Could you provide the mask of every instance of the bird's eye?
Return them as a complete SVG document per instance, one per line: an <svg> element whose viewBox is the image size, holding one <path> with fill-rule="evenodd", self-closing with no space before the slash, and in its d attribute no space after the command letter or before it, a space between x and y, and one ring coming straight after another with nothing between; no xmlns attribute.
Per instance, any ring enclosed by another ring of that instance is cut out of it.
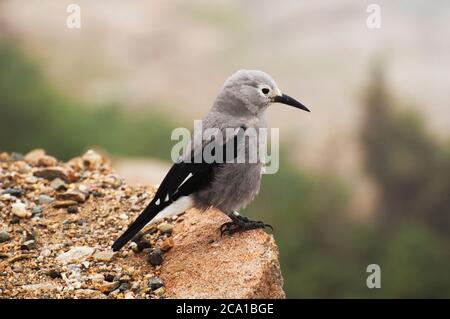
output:
<svg viewBox="0 0 450 319"><path fill-rule="evenodd" d="M270 89L266 88L262 88L262 90L261 90L264 95L265 93L265 95L269 93L270 91Z"/></svg>

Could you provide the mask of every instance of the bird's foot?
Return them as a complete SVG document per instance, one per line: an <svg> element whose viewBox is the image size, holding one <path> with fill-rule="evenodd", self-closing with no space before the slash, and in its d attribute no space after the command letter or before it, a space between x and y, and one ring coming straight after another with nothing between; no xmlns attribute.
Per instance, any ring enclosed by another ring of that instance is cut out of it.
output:
<svg viewBox="0 0 450 319"><path fill-rule="evenodd" d="M272 226L261 221L255 221L251 220L246 217L236 214L238 213L234 213L228 216L233 220L230 222L225 223L220 227L221 237L226 233L230 235L238 232L242 232L247 230L265 228L267 227L273 230Z"/></svg>

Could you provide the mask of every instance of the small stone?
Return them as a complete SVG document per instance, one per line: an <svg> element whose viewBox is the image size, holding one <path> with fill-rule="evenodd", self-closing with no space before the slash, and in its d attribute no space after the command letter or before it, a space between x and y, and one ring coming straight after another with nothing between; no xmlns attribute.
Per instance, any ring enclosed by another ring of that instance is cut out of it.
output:
<svg viewBox="0 0 450 319"><path fill-rule="evenodd" d="M135 296L133 292L129 291L125 293L124 298L127 299L135 299Z"/></svg>
<svg viewBox="0 0 450 319"><path fill-rule="evenodd" d="M45 155L38 159L37 165L39 166L43 166L48 167L57 165L57 159L53 157L48 155Z"/></svg>
<svg viewBox="0 0 450 319"><path fill-rule="evenodd" d="M39 204L41 205L45 204L49 204L54 201L54 198L46 195L39 195L38 200Z"/></svg>
<svg viewBox="0 0 450 319"><path fill-rule="evenodd" d="M162 280L158 277L154 277L150 279L148 283L149 288L152 288L150 289L155 290L159 288L164 286L164 284Z"/></svg>
<svg viewBox="0 0 450 319"><path fill-rule="evenodd" d="M37 205L33 207L31 213L32 211L32 214L33 216L42 214L43 210L41 206Z"/></svg>
<svg viewBox="0 0 450 319"><path fill-rule="evenodd" d="M149 254L147 258L149 263L154 266L161 265L161 264L163 261L163 256L162 251L158 248L154 249L149 253Z"/></svg>
<svg viewBox="0 0 450 319"><path fill-rule="evenodd" d="M29 240L25 242L20 246L21 251L22 250L32 250L36 248L36 245L35 240Z"/></svg>
<svg viewBox="0 0 450 319"><path fill-rule="evenodd" d="M37 183L38 179L37 177L33 176L28 176L25 178L25 182L29 184L33 184Z"/></svg>
<svg viewBox="0 0 450 319"><path fill-rule="evenodd" d="M65 208L79 204L76 201L72 200L59 200L61 201L57 201L53 202L53 207L56 208Z"/></svg>
<svg viewBox="0 0 450 319"><path fill-rule="evenodd" d="M49 168L44 168L34 172L34 176L46 179L50 181L55 180L53 179L59 178L65 182L69 182L69 178L65 171L61 168L57 167L51 167Z"/></svg>
<svg viewBox="0 0 450 319"><path fill-rule="evenodd" d="M12 214L18 217L19 218L27 218L31 217L32 214L27 209L25 204L21 202L17 202L17 203L11 205L12 209Z"/></svg>
<svg viewBox="0 0 450 319"><path fill-rule="evenodd" d="M166 222L164 222L162 223L157 226L158 230L162 232L163 233L171 233L173 229L173 225L170 224Z"/></svg>
<svg viewBox="0 0 450 319"><path fill-rule="evenodd" d="M76 206L70 206L67 208L67 212L70 214L74 214L78 213L78 207Z"/></svg>
<svg viewBox="0 0 450 319"><path fill-rule="evenodd" d="M104 276L104 280L108 282L113 282L113 281L115 277L113 274L105 274Z"/></svg>
<svg viewBox="0 0 450 319"><path fill-rule="evenodd" d="M0 152L0 162L6 162L10 161L10 155L8 153L4 152Z"/></svg>
<svg viewBox="0 0 450 319"><path fill-rule="evenodd" d="M24 160L24 158L23 154L15 152L12 152L10 158L11 161L20 161Z"/></svg>
<svg viewBox="0 0 450 319"><path fill-rule="evenodd" d="M66 184L63 180L59 178L56 178L50 183L50 187L57 191L64 189L67 189L67 185Z"/></svg>
<svg viewBox="0 0 450 319"><path fill-rule="evenodd" d="M94 253L93 258L96 261L103 262L107 262L111 261L114 255L115 254L111 251L98 251Z"/></svg>
<svg viewBox="0 0 450 319"><path fill-rule="evenodd" d="M161 287L155 290L154 291L153 293L157 296L159 297L163 295L165 292L165 288L163 287Z"/></svg>
<svg viewBox="0 0 450 319"><path fill-rule="evenodd" d="M118 177L113 175L110 175L105 178L104 183L106 186L110 186L115 189L121 186L123 182L123 180Z"/></svg>
<svg viewBox="0 0 450 319"><path fill-rule="evenodd" d="M124 282L120 284L119 289L119 290L123 292L129 289L130 287L129 283L125 282Z"/></svg>
<svg viewBox="0 0 450 319"><path fill-rule="evenodd" d="M54 279L62 278L62 276L60 272L54 269L49 270L46 274L47 275L51 278Z"/></svg>
<svg viewBox="0 0 450 319"><path fill-rule="evenodd" d="M39 160L46 155L45 151L42 149L36 149L27 153L24 157L25 161L33 165L37 165Z"/></svg>
<svg viewBox="0 0 450 319"><path fill-rule="evenodd" d="M174 245L173 240L171 237L166 238L161 244L160 247L162 251L167 251L171 249Z"/></svg>
<svg viewBox="0 0 450 319"><path fill-rule="evenodd" d="M70 191L60 194L57 195L57 199L62 200L66 200L75 201L79 203L81 203L85 202L86 198L86 197L83 193L76 191Z"/></svg>
<svg viewBox="0 0 450 319"><path fill-rule="evenodd" d="M121 282L117 281L116 282L108 283L102 285L98 287L98 290L102 292L103 293L108 294L118 288L119 288Z"/></svg>
<svg viewBox="0 0 450 319"><path fill-rule="evenodd" d="M141 240L135 244L137 244L137 251L140 252L144 250L144 249L151 248L151 243L149 241L145 240Z"/></svg>
<svg viewBox="0 0 450 319"><path fill-rule="evenodd" d="M8 232L6 231L0 231L0 243L2 243L10 240L10 236Z"/></svg>
<svg viewBox="0 0 450 319"><path fill-rule="evenodd" d="M82 158L84 166L90 170L95 170L99 169L103 162L103 159L101 155L96 152L92 150L88 150L81 158Z"/></svg>
<svg viewBox="0 0 450 319"><path fill-rule="evenodd" d="M10 223L12 224L16 224L20 223L20 218L14 215L15 216L12 216Z"/></svg>
<svg viewBox="0 0 450 319"><path fill-rule="evenodd" d="M8 188L1 193L3 194L8 194L10 195L18 198L22 196L24 192L23 191L22 189L14 188Z"/></svg>
<svg viewBox="0 0 450 319"><path fill-rule="evenodd" d="M56 260L62 264L79 263L83 262L85 260L89 257L95 252L95 248L90 247L86 246L80 246L78 247L74 247L68 251L60 254L57 256Z"/></svg>

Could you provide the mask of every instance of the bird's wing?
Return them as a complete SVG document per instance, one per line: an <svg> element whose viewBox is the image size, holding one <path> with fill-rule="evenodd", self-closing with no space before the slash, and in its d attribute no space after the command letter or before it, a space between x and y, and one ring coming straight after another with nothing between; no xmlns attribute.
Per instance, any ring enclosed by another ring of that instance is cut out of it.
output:
<svg viewBox="0 0 450 319"><path fill-rule="evenodd" d="M132 224L115 242L112 247L114 251L119 250L130 240L149 222L161 211L181 197L189 195L207 186L213 178L214 168L237 157L238 147L244 136L245 128L240 128L236 133L233 138L228 139L226 143L219 143L223 148L222 150L223 158L221 163L215 162L208 163L202 159L199 163L195 163L195 147L190 153L189 160L180 161L174 164L166 175L152 200ZM230 152L225 151L233 146L233 151L230 159ZM204 144L201 150L203 155Z"/></svg>

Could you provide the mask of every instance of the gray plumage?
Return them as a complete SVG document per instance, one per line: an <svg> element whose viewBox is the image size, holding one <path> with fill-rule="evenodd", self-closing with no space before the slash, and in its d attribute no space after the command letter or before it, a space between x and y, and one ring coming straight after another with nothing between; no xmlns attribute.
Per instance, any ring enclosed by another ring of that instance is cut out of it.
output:
<svg viewBox="0 0 450 319"><path fill-rule="evenodd" d="M238 231L269 226L261 222L252 221L240 215L236 212L251 202L259 191L264 158L257 158L256 162L212 164L183 164L191 161L193 147L195 151L201 150L206 141L203 137L192 139L196 144L190 144L180 162L174 164L161 184L153 200L129 228L113 245L113 250L118 250L142 228L149 222L154 222L166 217L180 213L192 207L206 209L212 206L220 210L229 216L232 221L221 226L221 232L226 231L231 234ZM287 104L308 111L301 103L280 92L274 80L267 74L261 71L249 70L240 70L226 80L217 97L210 111L201 121L203 132L210 128L219 129L226 138L226 128L236 128L253 129L257 132L263 128L267 128L265 117L265 112L271 103L277 102ZM264 145L251 139L238 148L238 154L248 155L249 151L253 146L248 144L257 142L259 148ZM227 140L218 141L226 146L232 137ZM194 134L200 134L202 131L194 130Z"/></svg>

